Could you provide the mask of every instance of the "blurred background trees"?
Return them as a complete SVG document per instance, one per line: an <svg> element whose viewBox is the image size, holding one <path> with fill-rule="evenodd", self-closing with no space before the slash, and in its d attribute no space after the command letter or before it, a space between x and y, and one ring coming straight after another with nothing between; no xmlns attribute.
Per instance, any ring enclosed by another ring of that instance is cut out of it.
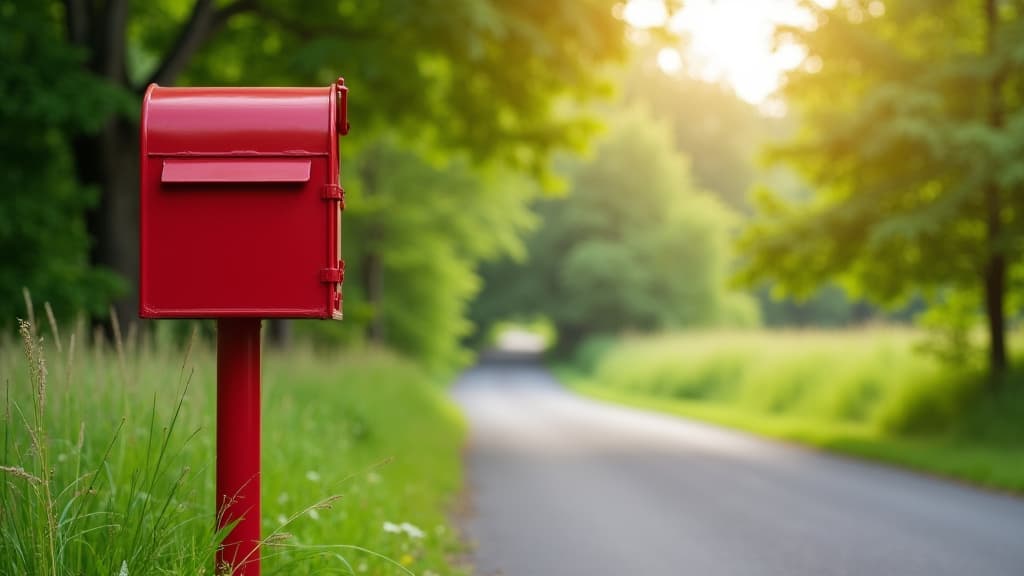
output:
<svg viewBox="0 0 1024 576"><path fill-rule="evenodd" d="M542 317L557 328L560 351L569 351L589 337L684 328L765 326L846 326L871 322L921 322L944 339L947 358L976 345L975 329L986 326L989 367L998 375L1010 364L1005 337L1017 315L1021 167L1022 3L1010 0L773 0L759 5L702 0L355 1L291 3L270 0L0 1L0 126L2 130L0 221L0 306L11 319L21 305L22 285L67 316L80 311L98 317L114 303L123 319L135 318L134 284L137 273L137 102L147 83L254 85L330 83L339 72L350 78L353 133L343 141L343 181L350 194L344 229L348 274L345 323L296 323L295 336L331 346L388 345L439 369L466 362L468 345L483 343L492 326ZM750 59L754 21L776 27L774 50L764 47L764 61Z"/></svg>
<svg viewBox="0 0 1024 576"><path fill-rule="evenodd" d="M237 0L230 2L167 0L151 2L66 0L28 5L7 1L3 8L14 27L27 27L79 57L69 61L71 73L90 77L77 88L83 92L96 85L133 105L90 108L92 129L67 133L76 182L96 191L97 200L86 208L85 218L92 241L87 248L91 265L130 279L137 277L138 167L137 102L149 82L241 85L290 84L327 84L341 72L358 79L350 103L359 136L347 145L350 152L382 131L391 131L435 153L464 149L474 163L496 161L540 174L551 149L580 142L590 124L567 109L556 115L551 107L562 98L586 99L599 93L602 80L593 73L601 64L624 54L624 22L610 17L605 1L514 2L489 4L441 1L307 2L300 5L266 0ZM128 281L116 303L123 318L135 316L134 284ZM362 274L378 274L380 255L367 251ZM371 290L366 296L379 309L381 297ZM56 75L60 69L37 65L38 70Z"/></svg>
<svg viewBox="0 0 1024 576"><path fill-rule="evenodd" d="M814 191L811 199L793 202L767 189L758 196L759 216L747 230L740 244L749 257L742 274L748 281L771 278L793 293L808 293L828 278L838 278L853 292L884 303L898 303L922 294L938 305L963 293L981 295L988 336L988 366L995 376L1007 370L1007 293L1021 243L1020 208L1024 146L1020 45L1024 31L1021 2L982 1L841 3L831 10L809 2L814 28L788 27L779 31L808 50L804 65L790 73L783 95L803 113L803 129L796 138L775 150L776 157L794 167Z"/></svg>
<svg viewBox="0 0 1024 576"><path fill-rule="evenodd" d="M38 300L51 302L58 310L78 310L98 314L105 313L109 301L125 290L129 282L109 271L91 266L85 214L97 204L101 190L76 179L70 141L82 134L97 134L107 116L130 109L133 103L121 93L81 67L89 54L66 43L54 23L54 7L44 2L0 3L0 128L3 132L0 144L0 240L0 310L5 325L12 325L14 317L25 309L20 294L23 286L30 287Z"/></svg>
<svg viewBox="0 0 1024 576"><path fill-rule="evenodd" d="M688 160L675 148L668 130L654 122L646 112L637 108L613 108L611 128L587 161L567 160L564 172L570 184L565 196L541 200L537 208L542 224L529 238L529 261L500 263L484 269L488 289L479 297L474 319L480 326L524 312L549 317L558 332L560 348L571 350L587 336L613 335L624 330L651 331L689 327L707 327L725 322L752 325L758 323L755 304L725 290L729 258L729 233L738 221L735 215L711 194L698 189L691 176Z"/></svg>

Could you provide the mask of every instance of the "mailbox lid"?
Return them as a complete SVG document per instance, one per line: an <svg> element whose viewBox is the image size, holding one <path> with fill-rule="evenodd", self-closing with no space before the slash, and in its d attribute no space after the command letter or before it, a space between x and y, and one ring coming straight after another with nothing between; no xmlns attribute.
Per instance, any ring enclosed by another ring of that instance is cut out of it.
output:
<svg viewBox="0 0 1024 576"><path fill-rule="evenodd" d="M181 88L152 86L143 105L144 149L149 156L262 155L330 155L337 138L337 130L331 110L335 103L332 87L304 88Z"/></svg>

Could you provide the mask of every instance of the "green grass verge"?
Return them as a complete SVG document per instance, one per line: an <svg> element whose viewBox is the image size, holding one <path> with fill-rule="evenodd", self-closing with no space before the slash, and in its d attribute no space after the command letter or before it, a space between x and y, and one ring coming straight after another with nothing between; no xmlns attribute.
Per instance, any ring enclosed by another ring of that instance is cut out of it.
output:
<svg viewBox="0 0 1024 576"><path fill-rule="evenodd" d="M627 339L615 344L602 343L600 354L587 353L586 368L562 368L558 374L577 391L600 399L693 418L832 451L879 460L995 488L1024 493L1024 395L1019 378L1008 380L1000 397L988 396L976 373L951 371L936 361L914 352L915 334L906 331L870 330L856 332L700 333Z"/></svg>
<svg viewBox="0 0 1024 576"><path fill-rule="evenodd" d="M0 573L47 575L109 574L213 574L213 556L220 535L214 533L215 359L210 344L196 344L188 357L180 345L127 341L121 346L82 346L82 329L73 338L57 339L46 330L46 355L35 339L0 344L0 373L4 383L0 441ZM269 354L264 358L263 495L264 574L458 574L452 560L460 550L459 537L448 523L448 508L461 488L460 452L465 426L442 392L418 367L387 353L371 351L327 357L302 350L287 354Z"/></svg>

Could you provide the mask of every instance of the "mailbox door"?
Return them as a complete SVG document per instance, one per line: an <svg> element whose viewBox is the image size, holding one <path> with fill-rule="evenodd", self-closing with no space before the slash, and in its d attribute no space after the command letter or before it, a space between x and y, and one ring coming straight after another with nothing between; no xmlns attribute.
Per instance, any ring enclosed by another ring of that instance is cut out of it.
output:
<svg viewBox="0 0 1024 576"><path fill-rule="evenodd" d="M329 265L328 243L338 243L328 232L328 214L334 206L320 196L328 181L325 158L280 159L254 158L198 159L164 159L158 169L150 172L160 192L149 199L148 210L165 216L147 218L146 259L153 264L144 272L147 310L157 317L225 317L254 315L264 317L328 317L333 315L330 292L337 280Z"/></svg>
<svg viewBox="0 0 1024 576"><path fill-rule="evenodd" d="M140 314L144 317L241 317L340 318L343 265L340 259L340 213L344 195L339 185L336 86L316 92L316 101L306 92L283 104L284 124L309 116L311 129L297 136L306 140L273 148L258 138L276 131L271 122L254 118L254 128L247 128L244 142L229 143L224 136L190 139L181 126L190 122L208 131L219 122L249 125L227 113L210 113L206 125L194 110L211 102L209 97L195 105L186 89L164 89L179 99L161 109L146 110L153 87L144 106L142 163ZM147 134L147 121L165 125L173 137L153 144L153 134ZM238 102L250 108L263 105L270 109L279 93L269 92L268 103L249 97ZM300 110L296 102L322 102L313 110ZM178 121L167 111L182 110L189 112ZM231 112L240 106L226 100ZM314 125L316 113L322 119Z"/></svg>

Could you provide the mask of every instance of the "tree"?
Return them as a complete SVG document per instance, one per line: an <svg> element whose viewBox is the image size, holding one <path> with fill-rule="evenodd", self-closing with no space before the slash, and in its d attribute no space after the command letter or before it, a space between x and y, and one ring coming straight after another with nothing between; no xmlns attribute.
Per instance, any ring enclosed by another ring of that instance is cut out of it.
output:
<svg viewBox="0 0 1024 576"><path fill-rule="evenodd" d="M685 158L677 153L667 130L636 109L617 114L610 133L598 146L593 158L568 170L570 189L565 199L544 199L537 210L543 224L528 241L529 261L518 265L507 263L489 268L485 274L488 286L473 315L482 325L515 315L547 316L557 328L560 349L570 351L586 336L720 323L730 310L725 289L729 227L733 217L719 202L693 185Z"/></svg>
<svg viewBox="0 0 1024 576"><path fill-rule="evenodd" d="M919 0L896 3L844 1L829 9L805 1L817 24L811 28L787 28L779 31L806 47L808 56L803 67L789 76L783 94L800 113L805 128L791 144L776 151L776 157L799 170L815 192L806 202L786 201L766 190L759 197L760 217L748 229L739 244L747 259L740 277L751 283L774 279L792 293L806 293L829 278L838 278L847 288L885 303L901 302L913 295L981 289L989 338L989 370L1000 377L1007 369L1005 338L1007 276L1010 264L1016 262L1022 237L1020 213L1024 180L1024 116L1020 48L1024 32L1021 3L992 0Z"/></svg>
<svg viewBox="0 0 1024 576"><path fill-rule="evenodd" d="M385 126L439 146L469 150L475 160L496 159L538 170L552 149L580 140L588 131L589 122L575 116L554 113L554 104L565 97L590 97L603 91L593 71L602 63L619 56L624 40L624 22L613 17L610 3L603 0L539 0L508 2L469 0L369 0L357 2L312 1L299 4L277 0L198 0L190 4L177 0L159 0L151 2L64 0L60 14L68 42L88 55L81 68L137 99L148 83L173 84L178 81L225 84L328 84L339 71L350 77L352 117L357 135L370 136ZM102 128L95 133L76 133L72 148L77 180L101 192L97 206L89 212L88 228L95 241L90 254L94 264L106 266L133 281L137 276L137 225L138 137L134 113L100 114ZM132 297L119 305L124 315L134 316Z"/></svg>
<svg viewBox="0 0 1024 576"><path fill-rule="evenodd" d="M433 162L392 135L367 144L350 164L352 177L345 186L351 197L343 231L347 266L357 278L373 278L375 285L345 284L345 323L304 323L299 330L316 331L319 336L344 341L359 340L362 333L375 335L369 339L388 345L435 368L451 368L466 360L459 342L473 327L466 318L468 303L481 287L476 271L480 262L523 252L521 233L534 222L528 206L538 187L526 178L498 168L479 169L465 155ZM364 273L368 254L377 255L380 267L372 277ZM366 298L371 290L379 290L380 301Z"/></svg>
<svg viewBox="0 0 1024 576"><path fill-rule="evenodd" d="M83 212L96 201L98 190L75 184L67 143L69 134L95 133L102 123L98 118L130 107L117 91L80 69L84 54L62 42L57 22L45 3L0 3L0 107L0 190L0 251L4 256L0 263L0 324L6 324L25 312L20 291L27 286L36 302L50 301L59 315L81 311L104 314L108 300L124 288L110 272L89 268L88 241Z"/></svg>
<svg viewBox="0 0 1024 576"><path fill-rule="evenodd" d="M656 50L649 46L637 50L625 72L623 100L627 105L637 105L649 108L652 116L669 125L677 151L689 158L694 183L717 197L727 206L745 217L750 217L753 207L748 195L756 185L770 186L785 197L800 194L804 186L793 173L785 168L760 166L757 159L763 148L783 141L796 127L795 118L766 116L755 107L739 98L733 89L720 83L710 83L681 72L666 74L656 63ZM757 291L757 301L765 324L776 326L833 326L864 320L867 303L850 301L838 287L826 285L814 294L800 300L772 296L770 288Z"/></svg>

